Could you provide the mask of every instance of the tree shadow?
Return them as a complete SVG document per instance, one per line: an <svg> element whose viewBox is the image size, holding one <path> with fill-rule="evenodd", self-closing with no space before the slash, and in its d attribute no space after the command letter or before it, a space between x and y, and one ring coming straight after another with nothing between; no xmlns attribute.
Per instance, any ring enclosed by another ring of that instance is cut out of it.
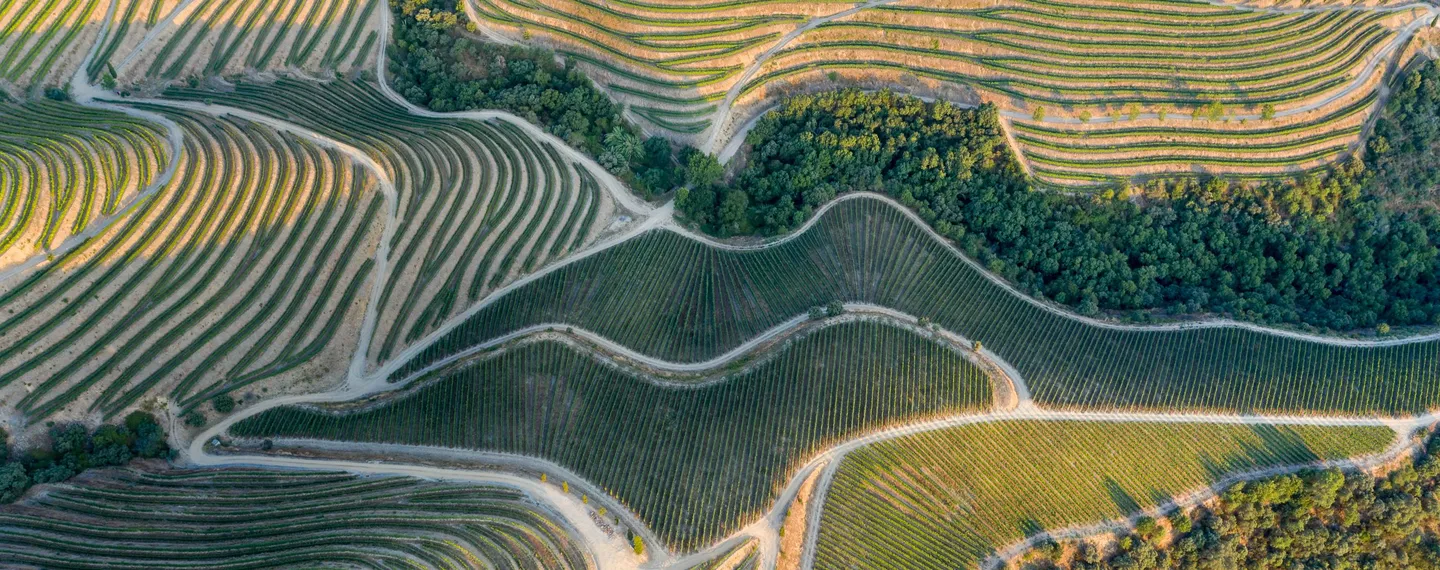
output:
<svg viewBox="0 0 1440 570"><path fill-rule="evenodd" d="M1030 537L1046 533L1047 532L1042 523L1032 517L1028 517L1019 523L1019 529L1024 537Z"/></svg>
<svg viewBox="0 0 1440 570"><path fill-rule="evenodd" d="M1123 489L1115 479L1106 476L1104 481L1104 485L1108 494L1121 513L1128 514L1140 511L1141 507L1131 494Z"/></svg>

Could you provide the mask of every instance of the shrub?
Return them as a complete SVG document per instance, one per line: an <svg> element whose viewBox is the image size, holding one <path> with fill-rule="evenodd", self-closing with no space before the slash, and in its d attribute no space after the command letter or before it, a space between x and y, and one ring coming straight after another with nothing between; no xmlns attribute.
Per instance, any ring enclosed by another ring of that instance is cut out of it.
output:
<svg viewBox="0 0 1440 570"><path fill-rule="evenodd" d="M154 424L158 425L158 422L154 415L148 412L138 410L132 412L125 417L124 422L125 427L133 432L137 432L143 424Z"/></svg>
<svg viewBox="0 0 1440 570"><path fill-rule="evenodd" d="M31 484L31 479L23 465L19 462L8 462L0 466L0 503L6 503L11 502L20 497Z"/></svg>
<svg viewBox="0 0 1440 570"><path fill-rule="evenodd" d="M221 394L214 397L211 401L213 409L219 413L223 414L227 414L234 410L236 403L234 399L225 394Z"/></svg>
<svg viewBox="0 0 1440 570"><path fill-rule="evenodd" d="M125 426L101 425L92 436L92 454L91 458L93 466L110 466L121 465L129 461L133 456L132 445L135 438Z"/></svg>

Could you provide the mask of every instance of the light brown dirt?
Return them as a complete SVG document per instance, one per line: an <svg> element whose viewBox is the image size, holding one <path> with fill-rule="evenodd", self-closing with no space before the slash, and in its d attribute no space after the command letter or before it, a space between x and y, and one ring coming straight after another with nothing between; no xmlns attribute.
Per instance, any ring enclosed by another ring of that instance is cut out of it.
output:
<svg viewBox="0 0 1440 570"><path fill-rule="evenodd" d="M166 28L143 47L139 39L127 40L120 59L127 62L121 71L121 82L127 84L144 83L146 79L143 75L162 49L169 43L176 42L168 57L167 68L199 32L206 34L177 75L182 78L201 73L209 62L223 32L228 28L232 31L226 41L227 46L244 33L241 43L218 73L228 75L249 71L246 61L253 51L267 48L290 16L285 34L269 60L258 63L258 72L284 68L303 75L322 72L321 62L339 25L344 22L345 12L351 3L356 3L355 17L359 17L365 2L381 0L275 0L265 3L230 3L217 0L201 0L189 6L181 13L157 25ZM285 66L291 48L303 31L307 43L316 33L321 37L309 57L298 66ZM381 20L380 11L388 8L378 5L370 15L353 48L361 49L367 31L376 29ZM333 63L342 71L348 70L356 55L353 51L348 56ZM186 21L196 22L184 37L178 33ZM243 27L258 10L259 15L247 33ZM350 30L348 26L338 41L348 40ZM373 55L366 55L361 62L373 62ZM267 32L262 44L259 40L262 32Z"/></svg>
<svg viewBox="0 0 1440 570"><path fill-rule="evenodd" d="M823 470L815 469L802 485L794 501L787 512L781 527L781 535L776 570L799 570L803 551L808 519L807 514L815 484Z"/></svg>
<svg viewBox="0 0 1440 570"><path fill-rule="evenodd" d="M18 86L29 86L36 81L34 75L38 68L71 30L78 26L83 28L64 49L63 53L52 64L44 81L48 85L56 85L68 80L98 36L108 7L108 0L101 0L87 17L83 12L85 5L84 0L75 0L69 4L58 6L49 14L47 20L38 23L33 36L24 33L47 8L43 5L32 9L26 16L11 38L0 44L0 55L19 49L17 58L32 50L47 30L56 29L48 44L18 78ZM8 11L0 15L0 27L10 24L27 2L15 2ZM63 20L56 19L64 13L69 5L79 6Z"/></svg>

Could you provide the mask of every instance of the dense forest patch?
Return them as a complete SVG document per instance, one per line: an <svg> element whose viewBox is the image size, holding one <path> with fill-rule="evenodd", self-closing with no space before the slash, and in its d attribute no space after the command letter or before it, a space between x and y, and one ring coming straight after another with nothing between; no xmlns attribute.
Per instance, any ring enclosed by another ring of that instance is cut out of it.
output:
<svg viewBox="0 0 1440 570"><path fill-rule="evenodd" d="M7 433L0 428L0 477L0 503L12 502L24 494L32 485L62 482L90 468L124 465L135 458L169 458L172 452L167 443L164 430L152 414L142 411L131 412L120 424L104 424L92 431L79 423L62 423L51 426L48 433L50 441L49 447L37 447L21 453L11 451Z"/></svg>
<svg viewBox="0 0 1440 570"><path fill-rule="evenodd" d="M1219 314L1256 322L1292 324L1339 330L1434 324L1440 313L1440 265L1436 260L1440 221L1430 208L1388 209L1380 195L1390 179L1418 180L1405 172L1425 162L1434 128L1423 126L1440 101L1435 83L1440 71L1430 63L1405 80L1377 130L1408 133L1405 145L1366 162L1355 159L1334 166L1326 175L1257 184L1178 177L1096 195L1077 196L1036 190L1008 148L996 109L988 104L972 110L889 93L843 91L796 97L761 120L748 136L752 156L731 186L712 184L679 193L676 204L693 222L718 235L782 233L796 228L819 206L846 191L873 190L896 197L971 255L1030 294L1052 299L1091 316L1107 311L1141 321L1157 315Z"/></svg>

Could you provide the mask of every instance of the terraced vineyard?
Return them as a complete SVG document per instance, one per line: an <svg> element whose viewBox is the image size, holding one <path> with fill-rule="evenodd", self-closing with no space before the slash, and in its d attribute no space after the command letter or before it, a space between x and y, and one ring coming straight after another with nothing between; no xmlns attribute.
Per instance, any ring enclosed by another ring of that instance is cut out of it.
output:
<svg viewBox="0 0 1440 570"><path fill-rule="evenodd" d="M189 471L149 471L107 470L49 490L15 505L0 506L0 555L10 564L58 569L131 568L260 568L265 567L454 568L464 567L584 569L594 567L589 554L551 517L520 492L503 487L425 482L401 477L363 478L335 472L294 472L230 469Z"/></svg>
<svg viewBox="0 0 1440 570"><path fill-rule="evenodd" d="M392 399L328 407L280 407L233 424L232 435L254 438L316 438L342 441L417 444L514 453L551 459L595 483L627 505L673 548L688 550L714 541L766 510L794 470L817 451L852 434L890 424L981 408L988 403L990 388L983 372L951 349L907 331L876 323L858 322L828 327L796 341L768 360L741 371L720 370L723 381L696 380L700 385L659 386L555 341L532 342L489 355L478 362L419 381L420 386Z"/></svg>
<svg viewBox="0 0 1440 570"><path fill-rule="evenodd" d="M1034 422L1020 421L963 426L873 444L847 455L837 471L823 507L814 568L932 569L974 567L991 552L1035 532L1126 517L1237 472L1380 452L1395 436L1385 427L1238 426L1181 424Z"/></svg>
<svg viewBox="0 0 1440 570"><path fill-rule="evenodd" d="M1030 167L1044 181L1072 186L1162 172L1219 172L1246 177L1266 177L1324 165L1352 151L1382 81L1384 62L1398 57L1412 32L1435 16L1419 8L1371 6L1362 10L1333 3L1307 4L1303 11L1250 6L1222 6L1192 0L1073 2L1066 0L1011 0L991 2L913 0L896 2L795 4L787 2L694 4L663 3L598 4L581 0L534 3L493 0L467 0L484 25L553 45L587 66L641 118L661 129L711 143L714 152L738 125L785 94L859 78L917 93L954 97L956 84L971 91L961 99L995 101L1014 124L1020 149Z"/></svg>
<svg viewBox="0 0 1440 570"><path fill-rule="evenodd" d="M95 220L114 215L149 185L166 166L171 152L164 132L154 125L117 112L46 101L21 104L0 104L0 215L0 268L10 267L40 253L47 252L70 236L84 232Z"/></svg>
<svg viewBox="0 0 1440 570"><path fill-rule="evenodd" d="M363 310L362 294L373 270L373 252L380 235L383 206L374 178L339 153L253 123L154 108L177 122L185 137L175 178L92 239L22 278L5 283L0 303L6 310L0 325L0 384L19 410L38 420L78 404L70 413L88 409L114 415L154 391L168 387L174 400L185 403L284 374L305 379L320 378L342 369L349 352L338 339L354 336Z"/></svg>
<svg viewBox="0 0 1440 570"><path fill-rule="evenodd" d="M34 2L9 2L0 7L0 79L19 86L64 84L94 46L95 54L86 68L87 77L94 82L105 76L128 83L236 73L247 70L292 69L308 72L348 72L373 63L383 0L266 0L243 2L216 0L43 0Z"/></svg>
<svg viewBox="0 0 1440 570"><path fill-rule="evenodd" d="M801 558L807 528L817 568L965 568L1037 531L1118 519L1239 473L1372 454L1434 422L1440 405L1440 340L1360 342L1221 323L1132 328L1087 320L1009 289L922 223L946 204L930 199L919 215L875 194L853 193L830 202L804 230L772 241L718 244L694 237L673 217L747 234L750 203L777 197L735 190L718 164L671 143L689 143L715 155L759 112L792 93L853 83L1000 107L1008 136L1041 183L1075 189L1175 171L1270 179L1320 167L1357 150L1390 71L1433 49L1440 9L1399 0L1097 0L712 1L462 0L461 5L373 0L0 0L0 492L21 502L0 507L0 562L45 568L206 567L766 568ZM84 469L126 463L142 430L83 427L140 408L171 423L176 462L283 466L307 471ZM468 67L482 50L448 33L549 44L590 72L622 105L607 103L569 69L534 64L547 54L517 49ZM413 89L512 108L441 114L412 106L375 78L400 69ZM927 154L925 171L963 181L979 158L960 147ZM619 180L662 192L681 183L673 205L643 204ZM483 486L337 473L333 469L484 481ZM392 16L401 53L383 59Z"/></svg>
<svg viewBox="0 0 1440 570"><path fill-rule="evenodd" d="M391 246L394 273L379 296L379 324L370 353L372 363L382 362L496 288L592 242L616 214L616 204L586 170L565 159L553 145L536 141L511 123L438 120L415 117L387 101L366 84L343 82L325 85L287 79L270 86L242 85L227 93L175 88L166 93L173 98L209 101L253 109L315 130L374 155L396 185L399 221Z"/></svg>
<svg viewBox="0 0 1440 570"><path fill-rule="evenodd" d="M1037 403L1064 408L1245 411L1284 413L1402 413L1428 410L1440 404L1440 386L1431 381L1440 371L1435 342L1358 347L1312 342L1234 327L1126 330L1098 326L1044 309L1005 290L891 204L862 196L835 204L812 228L779 245L751 251L723 251L666 230L656 230L542 277L490 303L391 376L397 379L488 339L538 323L560 323L585 328L643 354L684 362L710 359L814 307L835 301L872 303L931 319L937 324L976 341L1012 365L1027 382Z"/></svg>
<svg viewBox="0 0 1440 570"><path fill-rule="evenodd" d="M307 72L345 72L372 64L383 2L379 0L263 0L244 2L200 0L161 10L154 6L145 21L154 22L152 14L166 13L161 25L148 31L139 26L118 26L94 65L113 64L122 82L163 81L196 76L228 75L246 70L291 69ZM129 43L138 48L142 34L153 33L148 45L139 51L117 50L116 46ZM136 7L130 20L137 19L144 7Z"/></svg>
<svg viewBox="0 0 1440 570"><path fill-rule="evenodd" d="M733 83L747 65L781 37L809 19L849 7L848 3L831 0L812 2L781 0L740 3L600 3L573 1L535 3L504 0L467 0L470 10L486 24L528 35L537 32L567 56L585 63L607 82L610 91L631 104L632 113L672 133L693 135L708 130L717 103L725 98L725 87Z"/></svg>
<svg viewBox="0 0 1440 570"><path fill-rule="evenodd" d="M176 179L99 236L20 282L8 284L0 303L10 310L0 327L0 385L18 392L19 407L33 419L55 414L77 399L99 396L85 405L112 415L162 387L187 408L217 395L276 378L332 381L346 369L346 352L356 344L373 285L376 248L387 225L385 201L374 177L338 151L319 148L299 138L241 119L212 120L197 112L152 106L183 124L186 144ZM220 97L270 110L265 100L297 101L294 112L272 111L376 156L397 191L398 213L390 248L390 276L379 290L378 326L370 353L379 363L503 283L590 243L613 213L613 202L585 172L507 122L428 121L409 116L361 84L317 85L288 82L272 88L243 87ZM27 213L28 226L78 228L90 211L108 212L116 198L70 188L62 198L78 205L45 218ZM334 115L337 108L364 109L353 122L301 120ZM136 142L152 144L158 135L131 121L126 124ZM78 154L90 147L56 146L54 153ZM16 248L18 256L48 243L50 231L31 249ZM57 107L37 103L36 113Z"/></svg>
<svg viewBox="0 0 1440 570"><path fill-rule="evenodd" d="M106 11L107 0L38 0L7 2L0 6L0 79L14 85L24 86L58 83L68 78L98 34Z"/></svg>

